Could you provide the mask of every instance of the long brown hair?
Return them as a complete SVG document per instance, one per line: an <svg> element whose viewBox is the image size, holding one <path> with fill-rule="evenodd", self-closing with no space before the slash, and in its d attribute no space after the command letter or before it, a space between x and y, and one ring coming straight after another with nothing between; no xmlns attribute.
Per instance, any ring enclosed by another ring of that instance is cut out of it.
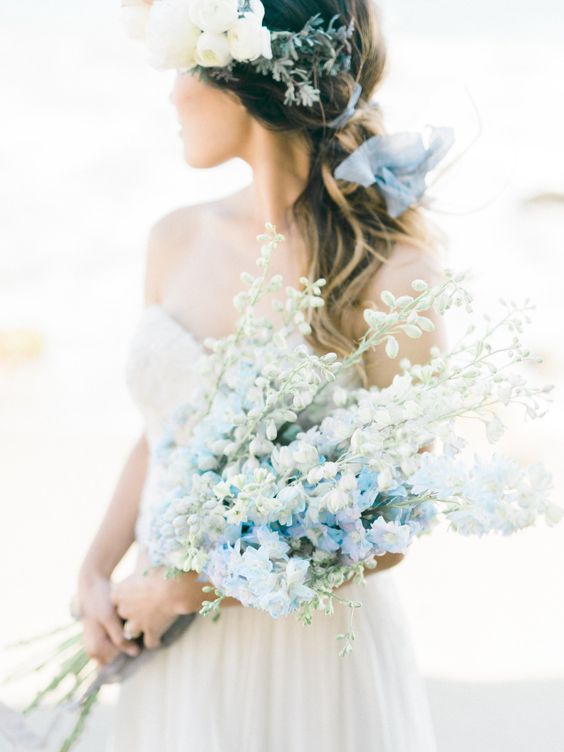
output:
<svg viewBox="0 0 564 752"><path fill-rule="evenodd" d="M212 80L213 85L234 92L249 112L269 129L282 132L300 132L306 138L311 155L309 176L305 188L292 207L293 218L307 247L308 265L305 275L313 280L323 277L328 281L322 289L325 305L311 310L309 321L313 331L307 338L312 346L323 352L333 351L344 357L356 346L355 340L346 333L347 312L361 305L363 291L390 254L395 244L402 241L429 251L433 243L428 226L417 208L410 208L396 219L389 216L384 202L376 189L336 180L332 174L338 163L369 137L384 133L383 115L379 106L371 106L367 103L383 79L386 65L386 52L381 30L380 17L373 0L262 0L265 8L264 23L272 30L299 31L313 15L319 13L327 23L338 13L342 23L354 22L350 71L333 76L320 76L316 82L320 92L320 101L309 107L284 105L285 86L242 63L235 68L236 80ZM328 122L343 112L357 82L362 86L362 94L354 115L343 128L336 130L328 126ZM366 384L365 369L361 363L358 369L362 380Z"/></svg>

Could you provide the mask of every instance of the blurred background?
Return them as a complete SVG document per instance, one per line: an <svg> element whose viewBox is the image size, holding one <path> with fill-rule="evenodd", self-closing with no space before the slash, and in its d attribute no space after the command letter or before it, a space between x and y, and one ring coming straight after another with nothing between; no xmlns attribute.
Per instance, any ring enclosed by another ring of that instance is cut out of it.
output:
<svg viewBox="0 0 564 752"><path fill-rule="evenodd" d="M168 99L173 74L154 72L144 61L143 50L122 33L117 0L87 4L61 0L2 0L0 7L0 81L2 96L0 155L0 529L1 645L66 621L77 568L112 493L126 455L142 428L141 418L125 387L124 368L128 345L141 310L146 238L150 226L167 211L234 191L250 181L249 168L237 161L209 171L195 171L184 165L175 115ZM392 129L419 127L427 122L455 127L462 159L434 186L434 219L449 234L449 266L472 271L470 284L481 308L497 311L497 298L532 299L538 306L525 340L544 362L527 370L530 381L556 384L554 405L542 421L524 423L518 411L505 418L510 428L498 448L523 462L544 461L554 473L554 500L563 503L563 421L564 152L561 135L564 124L564 7L559 0L473 0L380 0L389 50L388 77L378 96ZM442 531L416 542L395 574L432 704L440 752L562 752L564 748L564 525L551 529L542 524L509 538L463 539ZM79 749L100 751L111 712L111 691ZM14 689L2 688L0 699L18 703ZM478 432L473 438L479 451L492 451Z"/></svg>

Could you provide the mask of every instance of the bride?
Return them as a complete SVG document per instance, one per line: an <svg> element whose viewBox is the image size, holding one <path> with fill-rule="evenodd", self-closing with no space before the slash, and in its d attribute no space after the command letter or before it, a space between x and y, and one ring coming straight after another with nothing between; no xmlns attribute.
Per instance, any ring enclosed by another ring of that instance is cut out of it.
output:
<svg viewBox="0 0 564 752"><path fill-rule="evenodd" d="M173 26L175 58L160 65L179 68L172 95L186 162L194 168L210 168L238 156L252 167L253 185L225 199L175 210L156 223L148 240L143 310L127 356L127 383L145 421L145 429L131 450L106 513L79 571L78 592L86 649L101 664L123 651L135 656L139 649L133 638L142 634L145 647L152 650L178 614L197 613L206 597L194 572L167 580L159 573L145 574L148 512L158 500L151 450L169 413L189 394L198 376L193 364L206 350L204 339L230 334L238 316L231 299L241 289L240 272L253 270L258 251L256 236L271 221L286 239L272 259L272 273L282 273L285 283L300 288L299 277L325 278L324 307L313 310L312 334L302 339L314 351L347 354L365 331L363 307L379 303L382 290L408 295L415 277L435 284L440 278L431 234L417 205L421 197L409 182L398 198L385 180L366 182L334 174L341 163L367 140L384 132L381 110L369 101L382 79L385 56L379 20L371 0L267 0L238 3L236 34L214 25L223 12L223 24L234 0L160 0L146 13L160 13L191 4L189 34L178 35L185 18L180 11ZM347 629L347 608L328 617L319 612L307 628L290 616L277 619L227 598L216 623L200 615L176 643L155 653L120 689L108 750L121 752L345 752L362 747L375 752L431 752L436 749L427 698L412 647L409 629L396 592L393 569L404 555L379 556L377 570L367 570L366 583L342 585L343 595L364 602L355 619L356 643L351 654L341 659L334 635ZM346 384L388 386L399 366L378 348L366 353L363 365L346 376ZM317 57L303 44L286 68L291 78L272 75L274 62L287 51L276 31L298 35L303 28L319 46ZM431 346L442 344L441 322L435 318L436 330L418 339L400 339L400 354L415 362L426 361ZM121 583L112 583L112 572L135 539L138 547L137 570ZM257 311L277 321L269 300L261 300ZM324 54L333 58L332 73L322 66ZM250 32L260 29L259 51ZM308 24L317 13L324 25ZM161 22L159 44L166 45ZM329 23L338 14L340 27Z"/></svg>

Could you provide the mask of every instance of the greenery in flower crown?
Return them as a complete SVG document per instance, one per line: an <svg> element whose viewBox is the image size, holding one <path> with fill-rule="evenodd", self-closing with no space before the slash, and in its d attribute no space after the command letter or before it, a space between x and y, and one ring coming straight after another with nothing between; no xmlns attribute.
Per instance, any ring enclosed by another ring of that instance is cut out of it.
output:
<svg viewBox="0 0 564 752"><path fill-rule="evenodd" d="M284 103L310 106L321 98L316 84L318 76L324 74L333 76L341 72L349 70L351 62L350 50L350 40L354 27L353 20L347 25L336 26L338 15L333 16L326 29L319 13L309 19L300 32L275 31L271 33L272 59L261 57L249 63L264 75L271 75L274 80L284 82L287 88Z"/></svg>
<svg viewBox="0 0 564 752"><path fill-rule="evenodd" d="M351 59L350 39L354 29L353 20L347 25L336 26L338 15L333 16L326 29L322 18L319 13L307 21L305 25L299 32L277 31L271 32L272 58L262 57L244 63L252 66L261 74L271 76L274 80L283 82L286 86L284 105L302 105L308 107L321 100L317 84L320 75L329 75L333 76L350 69ZM204 78L208 76L217 80L237 80L233 70L240 62L233 60L229 65L222 68L208 68L198 65L198 73Z"/></svg>
<svg viewBox="0 0 564 752"><path fill-rule="evenodd" d="M351 68L351 39L354 29L354 20L337 26L340 14L335 14L327 24L320 13L311 16L300 31L271 30L263 24L265 9L261 0L184 0L123 0L123 17L130 37L145 41L152 65L160 70L173 69L184 72L193 72L205 79L237 81L237 65L248 64L262 75L268 75L286 85L284 104L310 106L320 100L319 78L324 75L334 76Z"/></svg>

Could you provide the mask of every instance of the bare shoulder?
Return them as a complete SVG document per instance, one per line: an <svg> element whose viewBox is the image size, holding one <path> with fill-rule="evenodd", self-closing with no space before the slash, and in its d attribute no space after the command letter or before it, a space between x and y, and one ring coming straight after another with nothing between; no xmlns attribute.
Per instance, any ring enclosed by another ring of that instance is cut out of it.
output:
<svg viewBox="0 0 564 752"><path fill-rule="evenodd" d="M201 217L209 208L209 203L180 207L164 215L155 222L149 231L148 242L149 249L156 253L173 247L186 240L185 230L192 228L192 230L196 230Z"/></svg>
<svg viewBox="0 0 564 752"><path fill-rule="evenodd" d="M397 245L386 263L382 265L364 290L361 307L356 318L355 335L358 339L365 333L367 326L362 314L365 306L384 308L380 295L385 290L389 290L395 296L416 295L410 284L416 279L425 280L430 286L439 284L443 279L444 273L439 263L430 252L411 245ZM380 387L390 384L395 374L399 372L399 360L406 356L413 364L428 361L431 347L436 346L443 348L445 344L445 333L442 318L432 310L424 313L435 324L432 332L424 332L420 338L412 339L403 334L398 334L399 354L394 360L387 357L381 344L364 354L369 382Z"/></svg>
<svg viewBox="0 0 564 752"><path fill-rule="evenodd" d="M241 200L242 191L221 199L178 208L168 213L156 221L149 231L146 249L145 282L145 304L160 303L164 280L174 270L181 259L194 252L213 222Z"/></svg>
<svg viewBox="0 0 564 752"><path fill-rule="evenodd" d="M147 237L145 267L144 290L145 305L161 303L162 283L170 268L174 263L182 245L189 245L191 234L187 228L196 229L201 220L202 209L196 205L178 208L166 214L153 224Z"/></svg>
<svg viewBox="0 0 564 752"><path fill-rule="evenodd" d="M430 285L438 284L443 277L443 272L438 261L430 251L406 244L397 244L394 249L389 259L380 268L371 281L367 288L368 298L379 301L381 292L389 289L395 296L413 294L411 286L412 281L416 279L422 279Z"/></svg>

